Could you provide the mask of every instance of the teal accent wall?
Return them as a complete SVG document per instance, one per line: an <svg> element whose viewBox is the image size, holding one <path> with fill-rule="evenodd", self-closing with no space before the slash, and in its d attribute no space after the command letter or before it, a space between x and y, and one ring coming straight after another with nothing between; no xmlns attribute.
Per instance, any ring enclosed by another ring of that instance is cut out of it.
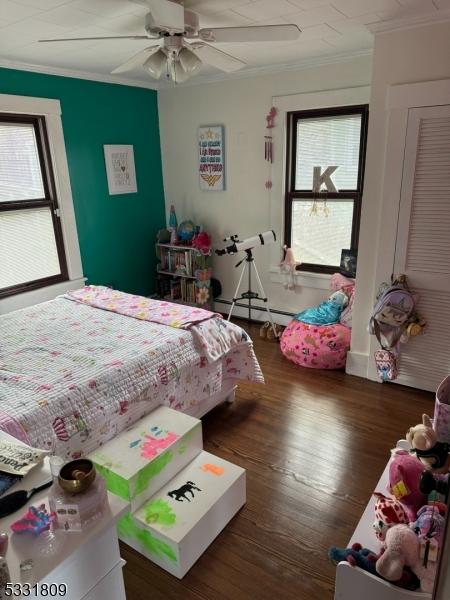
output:
<svg viewBox="0 0 450 600"><path fill-rule="evenodd" d="M156 231L165 226L165 215L156 91L148 89L0 68L0 93L57 99L61 101L62 119L84 275L88 278L88 283L110 285L120 290L147 295L154 290L156 262L154 248ZM138 193L110 196L108 192L103 144L132 144L134 148Z"/></svg>

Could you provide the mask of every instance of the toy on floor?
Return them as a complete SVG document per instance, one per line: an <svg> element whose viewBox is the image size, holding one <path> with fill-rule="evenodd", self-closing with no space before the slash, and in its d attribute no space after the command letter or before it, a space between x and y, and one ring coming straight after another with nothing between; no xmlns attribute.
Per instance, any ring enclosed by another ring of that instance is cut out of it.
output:
<svg viewBox="0 0 450 600"><path fill-rule="evenodd" d="M373 525L376 537L382 542L384 542L386 536L387 530L397 524L408 524L409 520L405 511L401 503L394 498L388 497L381 493L377 492L373 494L377 499L375 505L375 520Z"/></svg>
<svg viewBox="0 0 450 600"><path fill-rule="evenodd" d="M420 508L427 503L427 498L420 490L420 481L423 470L423 465L416 457L411 455L408 451L399 449L394 449L389 467L389 491L402 505L410 522L415 521L417 517L417 513Z"/></svg>
<svg viewBox="0 0 450 600"><path fill-rule="evenodd" d="M439 442L433 427L431 419L428 415L423 414L422 419L422 423L410 428L406 435L406 438L411 447L411 452L413 452L426 468L431 470L436 473L448 473L450 470L450 444L443 442Z"/></svg>
<svg viewBox="0 0 450 600"><path fill-rule="evenodd" d="M394 582L400 578L405 567L410 567L414 574L419 578L422 591L432 593L437 567L437 562L423 560L420 555L420 542L418 537L408 525L400 524L389 529L386 535L386 550L376 562L376 569L379 575L388 580Z"/></svg>
<svg viewBox="0 0 450 600"><path fill-rule="evenodd" d="M374 575L381 577L377 572L376 567L376 563L380 556L369 549L361 547L361 544L355 543L349 548L341 548L333 547L328 550L328 555L331 560L336 563L346 561L353 567L358 567ZM399 587L413 591L419 589L420 583L416 576L406 567L402 573L400 578L393 583Z"/></svg>
<svg viewBox="0 0 450 600"><path fill-rule="evenodd" d="M285 329L280 341L280 348L285 357L300 366L323 369L341 369L345 367L347 353L350 347L351 329L338 321L343 314L342 310L349 300L349 295L353 295L354 282L339 274L334 274L331 279L331 288L333 292L329 299L317 306L298 313ZM351 322L351 314L347 313L346 318L347 322Z"/></svg>

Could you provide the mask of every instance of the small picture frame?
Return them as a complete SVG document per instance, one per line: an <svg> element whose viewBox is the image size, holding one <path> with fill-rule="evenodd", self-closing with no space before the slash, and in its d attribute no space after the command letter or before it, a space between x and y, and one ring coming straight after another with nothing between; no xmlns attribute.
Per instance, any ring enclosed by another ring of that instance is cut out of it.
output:
<svg viewBox="0 0 450 600"><path fill-rule="evenodd" d="M340 273L345 276L351 278L356 278L357 262L357 250L343 249L341 252Z"/></svg>
<svg viewBox="0 0 450 600"><path fill-rule="evenodd" d="M200 190L207 191L223 191L226 189L225 178L225 135L223 125L206 125L198 127L198 173Z"/></svg>
<svg viewBox="0 0 450 600"><path fill-rule="evenodd" d="M133 145L104 145L104 152L109 194L114 195L133 193L137 193L137 186L134 156L134 149Z"/></svg>

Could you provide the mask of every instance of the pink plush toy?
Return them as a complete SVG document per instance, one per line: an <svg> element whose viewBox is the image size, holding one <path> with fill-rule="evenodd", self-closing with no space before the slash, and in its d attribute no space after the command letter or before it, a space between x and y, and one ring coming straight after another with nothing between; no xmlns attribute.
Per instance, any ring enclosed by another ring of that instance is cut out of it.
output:
<svg viewBox="0 0 450 600"><path fill-rule="evenodd" d="M389 486L388 490L402 505L410 522L416 521L417 512L427 501L426 496L420 491L419 487L420 479L424 469L423 464L415 457L405 450L395 449L393 453L389 468Z"/></svg>
<svg viewBox="0 0 450 600"><path fill-rule="evenodd" d="M387 530L397 524L408 524L409 521L405 511L401 503L394 498L388 497L381 493L376 492L374 495L377 499L375 506L375 520L373 525L376 537L383 543L386 537Z"/></svg>
<svg viewBox="0 0 450 600"><path fill-rule="evenodd" d="M426 567L420 557L420 543L418 538L414 531L404 524L399 524L389 529L386 535L386 550L377 561L376 566L376 570L380 576L389 581L396 581L401 577L404 567L409 567L420 580L422 591L432 593L436 571L437 563L429 561Z"/></svg>

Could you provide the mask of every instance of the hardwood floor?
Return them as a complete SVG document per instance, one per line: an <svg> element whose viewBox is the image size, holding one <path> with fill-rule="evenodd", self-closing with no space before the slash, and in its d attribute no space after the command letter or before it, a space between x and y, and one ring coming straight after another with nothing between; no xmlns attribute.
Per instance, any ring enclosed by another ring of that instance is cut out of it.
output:
<svg viewBox="0 0 450 600"><path fill-rule="evenodd" d="M266 385L240 384L235 404L219 406L203 419L205 449L247 469L247 504L212 544L183 580L179 581L154 565L125 545L121 545L122 556L127 562L124 572L128 600L229 600L261 600L277 598L285 600L331 600L333 596L335 568L327 559L327 548L333 545L345 547L398 438L404 437L407 428L419 421L422 412L433 413L433 394L390 384L377 384L339 372L302 369L284 359L276 343L260 340L258 327L252 326L250 330L266 381Z"/></svg>

